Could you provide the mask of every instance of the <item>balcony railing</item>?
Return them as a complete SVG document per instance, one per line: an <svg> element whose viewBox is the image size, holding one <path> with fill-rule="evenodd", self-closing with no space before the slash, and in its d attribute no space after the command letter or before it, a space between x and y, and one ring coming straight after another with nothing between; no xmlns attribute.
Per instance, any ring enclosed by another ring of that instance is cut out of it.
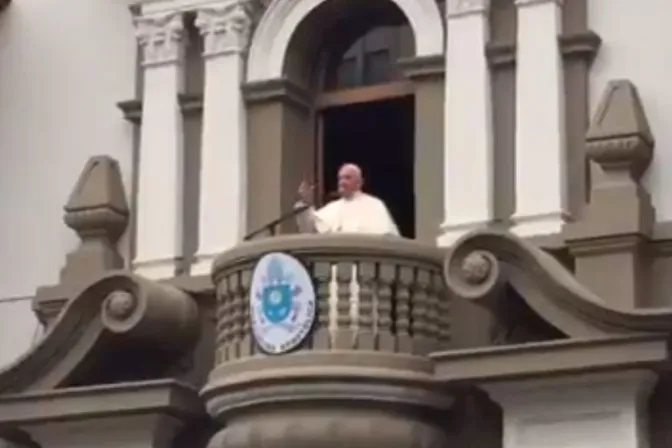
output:
<svg viewBox="0 0 672 448"><path fill-rule="evenodd" d="M251 334L250 311L248 296L254 267L260 257L269 252L284 252L300 259L313 277L316 294L316 324L311 334L298 350L361 350L416 354L425 354L445 348L450 339L449 304L442 276L442 253L440 249L423 245L415 241L398 238L351 235L307 235L303 234L277 237L246 242L220 256L213 266L213 277L217 286L218 308L218 362L222 363L252 356L261 353Z"/></svg>

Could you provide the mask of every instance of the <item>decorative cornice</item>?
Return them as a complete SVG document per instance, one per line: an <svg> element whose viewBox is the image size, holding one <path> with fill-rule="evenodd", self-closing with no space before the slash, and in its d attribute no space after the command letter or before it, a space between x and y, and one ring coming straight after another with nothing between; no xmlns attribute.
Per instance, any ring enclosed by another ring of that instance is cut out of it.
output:
<svg viewBox="0 0 672 448"><path fill-rule="evenodd" d="M136 36L143 51L143 66L153 66L180 62L182 60L184 51L184 28L183 17L181 13L171 13L153 16L143 16L136 18L135 22L136 28Z"/></svg>
<svg viewBox="0 0 672 448"><path fill-rule="evenodd" d="M566 60L573 58L583 60L589 63L593 61L601 45L601 38L594 31L586 31L578 33L562 35L558 37L559 46L562 57ZM510 42L490 41L486 46L485 51L490 67L496 69L509 67L515 65L516 61L516 42Z"/></svg>
<svg viewBox="0 0 672 448"><path fill-rule="evenodd" d="M246 0L235 0L225 5L199 9L195 23L204 39L204 47L203 56L208 57L230 54L240 54L247 50L250 38L252 23L252 10L251 3Z"/></svg>
<svg viewBox="0 0 672 448"><path fill-rule="evenodd" d="M243 84L243 94L245 99L248 104L255 104L273 101L281 101L307 113L312 108L312 102L310 94L304 89L285 78L273 80L249 83Z"/></svg>
<svg viewBox="0 0 672 448"><path fill-rule="evenodd" d="M143 107L142 100L138 99L134 99L132 100L128 100L117 103L117 107L122 111L125 120L137 125L141 124L142 118L142 109ZM203 97L199 94L178 94L178 103L184 116L201 113L203 106Z"/></svg>
<svg viewBox="0 0 672 448"><path fill-rule="evenodd" d="M537 5L550 3L554 3L558 6L562 6L565 0L515 0L515 4L518 8L522 7Z"/></svg>
<svg viewBox="0 0 672 448"><path fill-rule="evenodd" d="M423 79L439 78L443 78L445 74L445 58L441 55L435 55L437 56L404 58L398 60L397 62L404 74L407 78L415 81Z"/></svg>
<svg viewBox="0 0 672 448"><path fill-rule="evenodd" d="M449 19L454 19L460 17L477 14L486 14L490 7L490 0L447 0L446 7L446 17Z"/></svg>
<svg viewBox="0 0 672 448"><path fill-rule="evenodd" d="M495 69L515 66L516 60L516 43L500 42L491 42L486 45L485 51L486 57L491 68Z"/></svg>

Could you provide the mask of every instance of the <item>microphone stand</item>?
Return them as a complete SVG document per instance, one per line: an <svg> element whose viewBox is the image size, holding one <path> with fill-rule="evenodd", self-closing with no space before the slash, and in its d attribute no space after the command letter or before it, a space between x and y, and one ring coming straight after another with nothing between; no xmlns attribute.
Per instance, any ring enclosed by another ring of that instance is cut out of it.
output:
<svg viewBox="0 0 672 448"><path fill-rule="evenodd" d="M309 209L310 205L305 204L298 207L296 207L292 210L281 215L281 216L248 234L244 237L243 241L249 241L262 234L267 233L271 236L275 236L277 227L281 224L289 220L294 218L298 215ZM333 191L326 194L325 198L328 202L339 198L338 192Z"/></svg>
<svg viewBox="0 0 672 448"><path fill-rule="evenodd" d="M244 237L244 241L248 241L252 239L261 234L268 232L271 236L275 236L277 226L283 223L288 220L296 217L296 216L310 208L310 205L302 205L297 207L290 211L283 214L279 217L256 230L250 233Z"/></svg>

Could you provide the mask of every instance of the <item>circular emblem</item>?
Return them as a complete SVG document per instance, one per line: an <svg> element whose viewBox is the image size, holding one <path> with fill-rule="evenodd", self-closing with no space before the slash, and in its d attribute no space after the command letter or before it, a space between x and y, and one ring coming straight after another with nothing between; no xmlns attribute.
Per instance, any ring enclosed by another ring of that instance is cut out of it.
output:
<svg viewBox="0 0 672 448"><path fill-rule="evenodd" d="M252 332L259 347L268 354L280 354L288 352L300 345L309 334L315 321L316 303L315 293L311 277L305 268L295 257L282 253L271 253L262 257L255 267L252 278L250 292L250 315Z"/></svg>

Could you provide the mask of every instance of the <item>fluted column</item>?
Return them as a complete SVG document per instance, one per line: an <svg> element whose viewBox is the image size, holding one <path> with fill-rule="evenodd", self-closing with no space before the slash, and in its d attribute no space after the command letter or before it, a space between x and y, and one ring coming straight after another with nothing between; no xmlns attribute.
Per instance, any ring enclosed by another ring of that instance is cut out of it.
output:
<svg viewBox="0 0 672 448"><path fill-rule="evenodd" d="M140 17L136 22L138 39L143 50L143 63L144 81L137 206L137 237L134 269L145 277L159 279L175 276L177 260L182 257L183 145L183 123L177 95L183 91L183 70L184 47L183 36L183 19L180 13L165 14Z"/></svg>
<svg viewBox="0 0 672 448"><path fill-rule="evenodd" d="M449 245L469 230L487 225L493 219L493 183L492 122L490 83L490 75L485 52L485 47L489 37L488 13L490 0L447 0L447 41L445 79L446 98L445 105L445 186L445 217L438 243L442 245Z"/></svg>
<svg viewBox="0 0 672 448"><path fill-rule="evenodd" d="M566 171L565 164L564 88L562 63L558 40L561 30L562 0L516 0L518 19L516 87L516 204L514 232L521 236L546 235L559 233L566 213L565 194Z"/></svg>
<svg viewBox="0 0 672 448"><path fill-rule="evenodd" d="M251 24L249 0L230 0L199 11L196 22L204 39L205 77L200 188L199 244L195 262L191 269L192 275L209 274L213 258L218 254L230 248L242 239L246 229L247 182L246 131L245 108L241 92L241 84L243 80L243 56L248 44Z"/></svg>

